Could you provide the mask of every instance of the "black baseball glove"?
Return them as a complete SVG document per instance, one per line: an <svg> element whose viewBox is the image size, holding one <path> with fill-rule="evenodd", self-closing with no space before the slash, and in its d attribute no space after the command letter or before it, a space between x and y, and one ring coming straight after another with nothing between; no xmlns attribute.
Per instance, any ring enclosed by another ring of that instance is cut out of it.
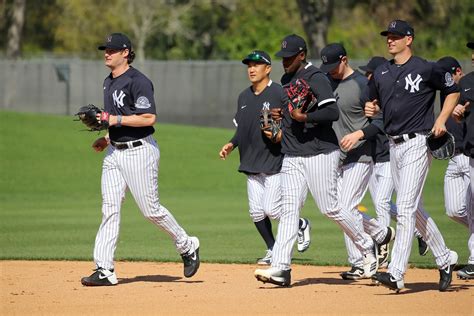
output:
<svg viewBox="0 0 474 316"><path fill-rule="evenodd" d="M455 139L451 133L447 132L442 136L437 138L430 132L426 137L427 146L432 155L436 159L445 160L453 157L455 152Z"/></svg>
<svg viewBox="0 0 474 316"><path fill-rule="evenodd" d="M288 107L290 114L293 110L301 108L301 112L304 113L310 110L317 102L317 100L312 91L308 83L303 79L298 79L285 87L289 100Z"/></svg>
<svg viewBox="0 0 474 316"><path fill-rule="evenodd" d="M272 116L272 112L276 113L282 110L280 109L273 109L271 110L262 110L260 116L260 127L266 137L268 137L273 143L277 143L281 141L281 118L275 118Z"/></svg>
<svg viewBox="0 0 474 316"><path fill-rule="evenodd" d="M109 113L104 111L100 109L96 106L92 104L86 106L82 106L76 114L81 122L88 127L90 131L99 131L108 129L109 125Z"/></svg>

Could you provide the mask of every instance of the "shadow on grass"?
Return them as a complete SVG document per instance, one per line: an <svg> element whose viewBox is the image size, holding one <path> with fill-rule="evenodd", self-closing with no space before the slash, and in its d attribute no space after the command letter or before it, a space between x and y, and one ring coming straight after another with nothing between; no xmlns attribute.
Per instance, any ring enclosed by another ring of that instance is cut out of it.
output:
<svg viewBox="0 0 474 316"><path fill-rule="evenodd" d="M124 284L138 282L154 282L158 283L173 282L194 283L201 283L204 281L193 281L188 279L184 279L181 277L172 276L164 275L145 275L141 276L137 276L132 278L118 278L119 284Z"/></svg>

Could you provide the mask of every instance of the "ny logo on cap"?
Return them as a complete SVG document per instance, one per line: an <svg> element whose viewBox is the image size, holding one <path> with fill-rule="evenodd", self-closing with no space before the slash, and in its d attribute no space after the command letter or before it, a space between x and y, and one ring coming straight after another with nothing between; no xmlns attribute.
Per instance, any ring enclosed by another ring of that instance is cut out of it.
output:
<svg viewBox="0 0 474 316"><path fill-rule="evenodd" d="M389 28L395 28L396 26L396 21L392 21L390 24Z"/></svg>
<svg viewBox="0 0 474 316"><path fill-rule="evenodd" d="M323 55L322 57L321 55L321 58L323 62L323 63L327 63L328 61L327 56Z"/></svg>
<svg viewBox="0 0 474 316"><path fill-rule="evenodd" d="M108 36L106 40L107 42L111 42L112 40L112 36Z"/></svg>
<svg viewBox="0 0 474 316"><path fill-rule="evenodd" d="M281 46L284 50L287 46L287 41L283 41L281 45Z"/></svg>

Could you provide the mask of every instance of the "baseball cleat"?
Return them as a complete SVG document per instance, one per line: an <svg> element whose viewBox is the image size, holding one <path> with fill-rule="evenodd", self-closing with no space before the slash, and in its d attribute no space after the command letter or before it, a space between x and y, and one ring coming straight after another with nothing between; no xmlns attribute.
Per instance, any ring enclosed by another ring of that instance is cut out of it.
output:
<svg viewBox="0 0 474 316"><path fill-rule="evenodd" d="M468 264L463 268L458 271L457 270L457 274L458 278L465 280L470 279L474 279L474 264Z"/></svg>
<svg viewBox="0 0 474 316"><path fill-rule="evenodd" d="M370 278L376 273L378 269L378 265L377 252L378 245L374 242L373 249L373 251L363 255L363 265L364 275L366 278Z"/></svg>
<svg viewBox="0 0 474 316"><path fill-rule="evenodd" d="M200 265L199 252L199 239L196 237L190 237L192 246L190 250L186 253L181 255L184 265L184 276L188 278L192 277L198 270Z"/></svg>
<svg viewBox="0 0 474 316"><path fill-rule="evenodd" d="M81 280L82 285L87 286L112 286L117 284L118 282L116 275L114 271L115 270L108 270L100 267L94 270L95 272L88 277L83 277Z"/></svg>
<svg viewBox="0 0 474 316"><path fill-rule="evenodd" d="M428 245L426 243L422 238L423 237L417 237L418 241L418 245L419 255L421 256L425 256L427 253L429 249Z"/></svg>
<svg viewBox="0 0 474 316"><path fill-rule="evenodd" d="M458 259L458 254L454 251L450 251L450 261L447 267L443 269L439 269L440 276L439 287L439 291L443 292L447 290L447 289L450 285L452 280L452 273L454 268L457 263Z"/></svg>
<svg viewBox="0 0 474 316"><path fill-rule="evenodd" d="M404 288L404 283L403 279L399 280L396 280L390 273L386 272L378 272L372 277L373 283L377 285L380 284L398 293L400 292L400 290Z"/></svg>
<svg viewBox="0 0 474 316"><path fill-rule="evenodd" d="M257 264L260 265L271 265L272 257L272 250L268 249L265 256L264 257L257 260Z"/></svg>
<svg viewBox="0 0 474 316"><path fill-rule="evenodd" d="M303 222L303 226L299 228L297 238L297 248L298 252L302 252L306 251L309 247L311 242L311 238L310 233L311 229L311 225L309 220L305 218L300 218Z"/></svg>
<svg viewBox="0 0 474 316"><path fill-rule="evenodd" d="M389 248L389 244L384 244L386 245L378 245L378 262L379 268L387 268L388 266Z"/></svg>
<svg viewBox="0 0 474 316"><path fill-rule="evenodd" d="M265 283L270 283L281 286L289 286L291 282L291 269L289 270L281 270L274 268L270 268L268 269L259 269L255 270L254 274L257 280L262 282Z"/></svg>
<svg viewBox="0 0 474 316"><path fill-rule="evenodd" d="M380 245L384 245L387 244L395 239L395 229L392 227L388 226L387 228L387 232L385 238L384 236L384 240L380 243Z"/></svg>
<svg viewBox="0 0 474 316"><path fill-rule="evenodd" d="M353 266L352 267L350 271L348 271L340 273L340 276L345 280L358 280L366 278L364 275L364 271L362 268Z"/></svg>

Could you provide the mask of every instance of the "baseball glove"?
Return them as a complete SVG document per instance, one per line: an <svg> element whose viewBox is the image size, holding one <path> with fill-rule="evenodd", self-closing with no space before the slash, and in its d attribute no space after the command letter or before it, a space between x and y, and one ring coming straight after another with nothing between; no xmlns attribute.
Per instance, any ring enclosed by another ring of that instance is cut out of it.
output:
<svg viewBox="0 0 474 316"><path fill-rule="evenodd" d="M308 83L303 79L298 79L285 87L289 100L288 106L290 114L293 110L301 108L302 113L309 111L317 102L316 98L312 92L310 87Z"/></svg>
<svg viewBox="0 0 474 316"><path fill-rule="evenodd" d="M266 110L266 109L261 111L260 118L260 127L263 132L264 132L265 136L269 138L273 143L278 143L281 139L281 118L279 119L274 119L272 116L272 110Z"/></svg>
<svg viewBox="0 0 474 316"><path fill-rule="evenodd" d="M426 137L427 146L432 155L436 159L445 160L453 157L455 152L455 139L451 133L447 132L442 136L437 138L430 132Z"/></svg>
<svg viewBox="0 0 474 316"><path fill-rule="evenodd" d="M82 106L76 114L81 122L88 127L90 131L99 131L108 129L109 125L109 113L102 110L92 104L86 106Z"/></svg>

